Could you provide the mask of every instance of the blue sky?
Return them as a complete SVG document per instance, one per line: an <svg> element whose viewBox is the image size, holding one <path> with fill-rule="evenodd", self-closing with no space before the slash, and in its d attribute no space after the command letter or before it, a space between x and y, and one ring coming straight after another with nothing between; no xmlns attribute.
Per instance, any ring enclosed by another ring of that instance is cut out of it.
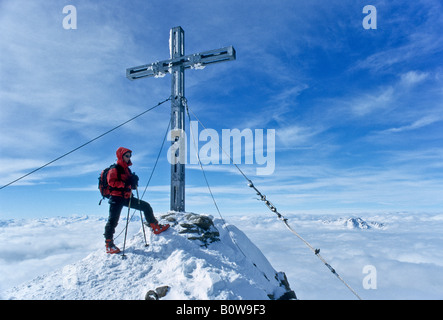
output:
<svg viewBox="0 0 443 320"><path fill-rule="evenodd" d="M256 176L256 164L241 164L241 168L283 213L314 212L344 212L441 211L443 176L443 72L442 3L437 0L415 1L270 1L115 1L32 1L2 0L0 6L0 185L5 184L73 149L163 100L170 95L170 76L131 81L125 78L126 68L169 58L169 30L176 26L183 26L187 54L233 45L237 52L237 60L186 72L186 96L190 107L205 125L221 134L222 129L275 129L275 172L270 176ZM36 217L79 214L107 214L108 204L98 206L97 178L101 170L115 161L115 150L121 145L133 150L133 169L140 177L141 192L147 183L169 121L170 105L166 103L155 110L26 178L0 191L0 217ZM251 214L267 210L231 165L206 165L208 179L223 214ZM216 214L201 173L196 165L187 168L187 211ZM159 213L169 210L169 167L165 148L145 197ZM77 30L63 29L63 8L73 4L77 11ZM367 4L377 8L377 29L366 30L361 23L366 15L362 11Z"/></svg>

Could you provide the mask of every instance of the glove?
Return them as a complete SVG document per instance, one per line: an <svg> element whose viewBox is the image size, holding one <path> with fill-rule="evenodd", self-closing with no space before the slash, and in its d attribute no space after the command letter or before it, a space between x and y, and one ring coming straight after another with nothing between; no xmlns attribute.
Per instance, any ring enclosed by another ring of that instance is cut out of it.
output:
<svg viewBox="0 0 443 320"><path fill-rule="evenodd" d="M132 174L131 178L130 179L131 188L134 189L136 189L138 186L139 177L136 174Z"/></svg>

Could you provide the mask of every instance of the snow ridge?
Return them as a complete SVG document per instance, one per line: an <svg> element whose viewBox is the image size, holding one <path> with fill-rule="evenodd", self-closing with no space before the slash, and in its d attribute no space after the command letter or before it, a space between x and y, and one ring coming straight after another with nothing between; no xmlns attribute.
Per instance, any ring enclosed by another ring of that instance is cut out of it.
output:
<svg viewBox="0 0 443 320"><path fill-rule="evenodd" d="M333 220L326 220L322 223L337 226L341 226L345 227L349 229L372 229L370 228L382 229L384 228L384 224L379 222L373 221L366 221L363 219L359 217L353 217L349 218L341 218Z"/></svg>
<svg viewBox="0 0 443 320"><path fill-rule="evenodd" d="M150 245L145 249L142 230L127 240L125 253L128 259L122 260L121 255L107 255L103 248L93 252L83 259L56 271L40 276L29 282L9 290L5 294L5 299L69 299L74 300L103 299L118 299L137 300L144 299L148 291L165 285L171 287L168 293L163 299L197 299L201 300L214 299L251 299L255 300L296 298L283 272L276 272L264 255L239 229L232 225L226 225L222 220L203 215L176 213L170 213L161 219L159 223L171 223L171 229L159 235L154 235L146 228ZM196 237L196 232L202 228L189 228L197 220L209 223L208 228L216 238L210 241L205 241L205 237ZM182 230L192 230L192 236Z"/></svg>

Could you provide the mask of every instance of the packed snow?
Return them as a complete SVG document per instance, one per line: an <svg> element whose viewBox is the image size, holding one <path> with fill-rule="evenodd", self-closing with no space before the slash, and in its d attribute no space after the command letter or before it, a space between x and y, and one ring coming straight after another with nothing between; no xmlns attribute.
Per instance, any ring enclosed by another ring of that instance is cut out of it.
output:
<svg viewBox="0 0 443 320"><path fill-rule="evenodd" d="M106 217L85 216L32 219L18 219L0 220L0 240L2 244L0 259L0 299L13 299L43 298L52 299L82 299L92 296L96 299L114 297L120 299L143 299L147 291L163 285L172 287L164 299L265 299L281 286L272 274L283 270L298 299L355 299L351 292L327 269L321 261L272 214L261 214L245 216L226 216L228 231L220 219L213 220L220 233L220 240L203 247L197 241L188 241L177 227L158 236L147 234L150 247L144 248L140 220L130 221L128 231L127 260L122 260L120 256L109 256L104 253L103 229ZM321 249L321 255L363 299L443 299L443 213L396 213L347 215L328 215L308 214L286 215L291 226L316 248ZM111 288L106 286L106 280L121 276L125 280ZM246 259L232 241L229 232L236 242L242 244ZM126 222L122 218L116 233L121 232ZM115 241L122 248L123 237L123 233ZM250 266L253 259L258 267Z"/></svg>
<svg viewBox="0 0 443 320"><path fill-rule="evenodd" d="M141 229L127 241L124 252L126 259L122 260L122 255L110 255L104 252L103 248L97 249L81 260L40 276L29 282L7 291L6 299L67 299L71 300L98 299L143 299L148 291L163 286L169 286L170 290L164 299L231 300L243 299L254 300L278 299L291 291L283 273L277 273L258 248L239 230L235 226L225 224L220 218L213 221L211 217L188 213L176 214L172 213L165 216L166 222L173 223L169 230L157 236L147 230L149 237L149 246L145 247L143 233ZM202 226L206 233L196 231Z"/></svg>

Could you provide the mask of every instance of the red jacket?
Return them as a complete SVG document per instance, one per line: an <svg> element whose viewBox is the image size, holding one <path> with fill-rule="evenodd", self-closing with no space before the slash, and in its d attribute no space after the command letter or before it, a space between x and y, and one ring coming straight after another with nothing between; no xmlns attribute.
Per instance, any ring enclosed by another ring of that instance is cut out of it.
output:
<svg viewBox="0 0 443 320"><path fill-rule="evenodd" d="M117 164L124 170L120 169L120 175L117 168L113 168L109 170L107 178L108 183L111 188L111 192L110 192L112 196L118 196L126 198L130 198L132 194L131 185L130 181L132 174L131 170L129 168L132 164L131 160L127 163L123 160L123 155L128 152L132 153L132 150L120 146L116 152L117 158Z"/></svg>

